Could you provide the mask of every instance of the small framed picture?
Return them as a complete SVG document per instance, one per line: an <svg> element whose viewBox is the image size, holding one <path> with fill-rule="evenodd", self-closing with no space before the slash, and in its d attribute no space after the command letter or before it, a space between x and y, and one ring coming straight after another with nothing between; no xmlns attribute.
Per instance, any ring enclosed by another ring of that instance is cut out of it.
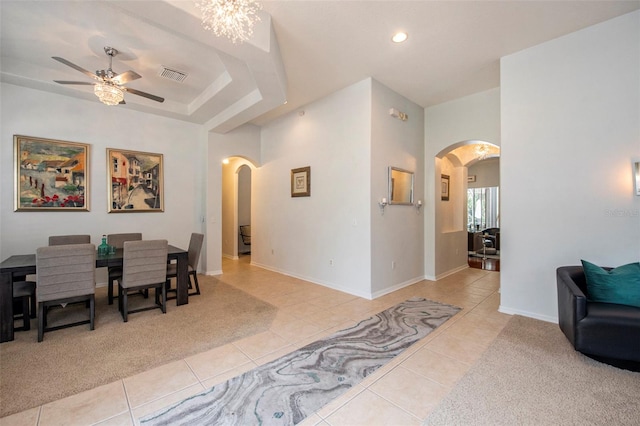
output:
<svg viewBox="0 0 640 426"><path fill-rule="evenodd" d="M472 182L476 182L476 175L468 175L467 182L472 183Z"/></svg>
<svg viewBox="0 0 640 426"><path fill-rule="evenodd" d="M291 197L306 197L310 196L310 166L299 168L291 169Z"/></svg>
<svg viewBox="0 0 640 426"><path fill-rule="evenodd" d="M163 154L113 149L107 148L108 213L142 212L164 212L163 182Z"/></svg>
<svg viewBox="0 0 640 426"><path fill-rule="evenodd" d="M446 201L450 200L449 199L450 181L450 176L448 175L443 175L445 174L441 175L441 200Z"/></svg>
<svg viewBox="0 0 640 426"><path fill-rule="evenodd" d="M86 144L18 135L14 135L14 176L15 188L14 211L89 211L89 168L90 146Z"/></svg>

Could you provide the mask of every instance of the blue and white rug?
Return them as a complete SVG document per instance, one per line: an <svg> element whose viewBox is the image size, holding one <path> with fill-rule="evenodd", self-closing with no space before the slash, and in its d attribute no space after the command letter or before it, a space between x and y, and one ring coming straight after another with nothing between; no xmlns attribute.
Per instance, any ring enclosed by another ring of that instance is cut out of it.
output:
<svg viewBox="0 0 640 426"><path fill-rule="evenodd" d="M426 336L458 312L460 308L420 298L412 298L359 323L355 326L338 332L327 338L312 343L278 359L254 369L192 397L140 419L140 425L295 425L337 397L344 393L413 344Z"/></svg>

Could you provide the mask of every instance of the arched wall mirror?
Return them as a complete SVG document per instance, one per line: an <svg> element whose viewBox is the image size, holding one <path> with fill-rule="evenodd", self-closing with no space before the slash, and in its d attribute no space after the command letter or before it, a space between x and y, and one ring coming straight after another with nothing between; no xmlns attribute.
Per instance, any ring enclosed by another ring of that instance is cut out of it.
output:
<svg viewBox="0 0 640 426"><path fill-rule="evenodd" d="M388 172L389 180L389 204L400 205L412 205L413 203L414 173L406 170L394 167L389 167L389 174Z"/></svg>

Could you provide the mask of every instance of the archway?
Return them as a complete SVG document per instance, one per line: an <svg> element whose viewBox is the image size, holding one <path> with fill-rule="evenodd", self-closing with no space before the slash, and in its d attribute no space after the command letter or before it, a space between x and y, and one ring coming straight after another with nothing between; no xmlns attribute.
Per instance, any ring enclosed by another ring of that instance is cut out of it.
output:
<svg viewBox="0 0 640 426"><path fill-rule="evenodd" d="M243 243L240 233L240 225L251 225L252 176L255 166L251 161L243 157L227 157L222 163L222 192L221 217L222 256L232 259L238 259L240 254L249 252L249 245Z"/></svg>
<svg viewBox="0 0 640 426"><path fill-rule="evenodd" d="M452 144L438 153L434 160L435 181L440 189L436 192L434 201L435 211L433 226L434 236L434 267L435 277L439 278L467 267L469 242L467 204L468 172L469 167L481 161L500 157L500 147L490 142L478 140L467 140Z"/></svg>

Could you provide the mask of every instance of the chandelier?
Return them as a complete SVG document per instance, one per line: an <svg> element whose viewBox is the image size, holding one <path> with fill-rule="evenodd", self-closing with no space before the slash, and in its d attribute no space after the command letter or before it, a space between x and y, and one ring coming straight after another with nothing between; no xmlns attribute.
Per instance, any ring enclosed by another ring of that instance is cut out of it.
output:
<svg viewBox="0 0 640 426"><path fill-rule="evenodd" d="M195 5L202 11L202 24L205 29L213 31L217 37L225 36L234 43L248 40L253 35L253 25L261 20L257 13L263 7L254 0L198 0Z"/></svg>
<svg viewBox="0 0 640 426"><path fill-rule="evenodd" d="M486 159L489 154L489 146L486 144L482 143L477 145L475 149L476 153L476 154L480 160L482 160Z"/></svg>
<svg viewBox="0 0 640 426"><path fill-rule="evenodd" d="M104 104L113 106L118 104L123 101L124 97L124 93L122 89L113 83L104 82L102 83L96 83L94 86L94 93L100 100Z"/></svg>

